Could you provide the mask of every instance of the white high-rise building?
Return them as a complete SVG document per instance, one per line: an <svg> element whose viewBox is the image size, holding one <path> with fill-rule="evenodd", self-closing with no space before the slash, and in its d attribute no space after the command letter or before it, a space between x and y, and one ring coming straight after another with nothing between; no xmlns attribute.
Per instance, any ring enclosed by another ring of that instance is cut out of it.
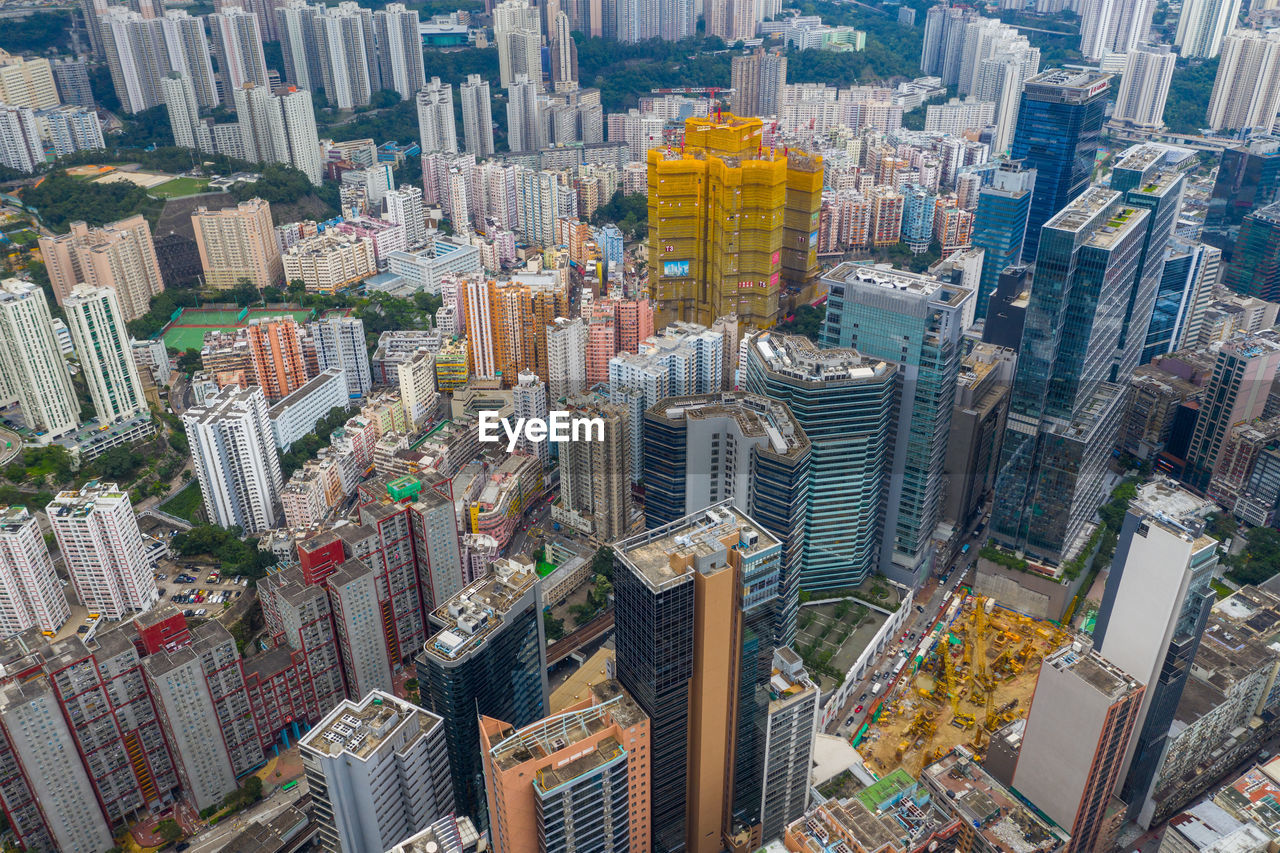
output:
<svg viewBox="0 0 1280 853"><path fill-rule="evenodd" d="M314 185L319 185L323 178L324 161L319 144L311 93L306 90L298 89L278 95L289 152L289 162L308 177Z"/></svg>
<svg viewBox="0 0 1280 853"><path fill-rule="evenodd" d="M1207 59L1219 55L1223 38L1237 26L1242 0L1184 0L1179 17L1174 43L1182 57Z"/></svg>
<svg viewBox="0 0 1280 853"><path fill-rule="evenodd" d="M553 19L554 28L551 34L551 61L553 88L557 91L570 91L578 88L578 67L576 42L572 39L569 17L563 12L558 12Z"/></svg>
<svg viewBox="0 0 1280 853"><path fill-rule="evenodd" d="M0 282L0 372L10 393L17 397L25 421L32 430L51 439L74 431L79 425L79 405L62 352L54 335L47 301L40 286L11 277Z"/></svg>
<svg viewBox="0 0 1280 853"><path fill-rule="evenodd" d="M146 561L140 530L127 490L120 489L117 484L92 481L80 490L60 492L45 509L69 575L82 605L110 620L122 620L129 612L149 610L159 599L154 574L154 563Z"/></svg>
<svg viewBox="0 0 1280 853"><path fill-rule="evenodd" d="M523 73L517 75L508 88L509 101L507 106L509 150L513 152L531 152L545 147L545 124L542 113L538 86Z"/></svg>
<svg viewBox="0 0 1280 853"><path fill-rule="evenodd" d="M536 374L522 370L518 375L516 385L512 388L513 402L513 415L516 420L540 419L545 420L548 416L548 386ZM539 459L541 465L544 469L550 465L550 441L533 441L522 431L515 449Z"/></svg>
<svg viewBox="0 0 1280 853"><path fill-rule="evenodd" d="M48 139L56 157L64 156L82 150L97 150L105 147L100 121L95 110L73 105L68 105L42 111L36 113L37 124L43 136Z"/></svg>
<svg viewBox="0 0 1280 853"><path fill-rule="evenodd" d="M25 506L0 507L0 635L10 636L34 626L43 631L57 631L70 617L70 609L37 520Z"/></svg>
<svg viewBox="0 0 1280 853"><path fill-rule="evenodd" d="M269 419L266 399L260 387L252 386L244 389L225 389L203 405L188 409L182 416L206 510L211 521L224 527L238 526L250 533L275 528L279 519L279 497L282 484L282 473Z"/></svg>
<svg viewBox="0 0 1280 853"><path fill-rule="evenodd" d="M1126 54L1140 43L1147 40L1155 7L1155 0L1081 0L1078 12L1081 22L1081 52L1086 59L1095 61L1103 58L1110 53Z"/></svg>
<svg viewBox="0 0 1280 853"><path fill-rule="evenodd" d="M423 154L439 152L458 153L455 118L453 102L453 88L451 84L442 84L439 77L433 77L428 84L416 92L416 104L421 148Z"/></svg>
<svg viewBox="0 0 1280 853"><path fill-rule="evenodd" d="M426 84L418 11L408 9L401 3L390 3L384 9L373 12L373 21L381 68L382 88L396 90L404 100L411 98Z"/></svg>
<svg viewBox="0 0 1280 853"><path fill-rule="evenodd" d="M284 0L275 10L277 31L279 36L285 67L286 79L295 86L312 91L324 88L317 39L317 29L316 20L323 10L323 5L309 5L303 0Z"/></svg>
<svg viewBox="0 0 1280 853"><path fill-rule="evenodd" d="M349 397L354 400L364 396L371 390L372 384L363 320L353 316L331 315L312 324L311 329L315 336L318 365L321 371L331 368L341 368L345 374Z"/></svg>
<svg viewBox="0 0 1280 853"><path fill-rule="evenodd" d="M548 247L556 244L555 221L561 218L577 219L577 199L576 192L563 175L553 172L529 169L517 166L516 171L517 230L525 240Z"/></svg>
<svg viewBox="0 0 1280 853"><path fill-rule="evenodd" d="M555 401L583 393L587 387L586 364L586 352L588 337L587 322L580 317L571 319L558 317L547 329L549 399Z"/></svg>
<svg viewBox="0 0 1280 853"><path fill-rule="evenodd" d="M33 172L46 162L35 113L30 108L12 106L0 104L0 163L10 168L29 173Z"/></svg>
<svg viewBox="0 0 1280 853"><path fill-rule="evenodd" d="M1127 123L1136 127L1152 129L1163 127L1163 116L1177 57L1167 45L1141 45L1128 53L1125 69L1118 89L1115 108L1112 117L1114 121Z"/></svg>
<svg viewBox="0 0 1280 853"><path fill-rule="evenodd" d="M115 89L125 112L137 112L163 103L160 80L171 71L182 71L191 78L198 102L203 108L212 108L219 104L209 47L202 20L180 10L171 10L162 17L145 17L124 7L111 7L101 18L103 45Z"/></svg>
<svg viewBox="0 0 1280 853"><path fill-rule="evenodd" d="M323 177L323 164L315 122L310 92L300 89L277 94L266 88L249 84L232 92L247 160L290 164L306 175L314 184L319 185Z"/></svg>
<svg viewBox="0 0 1280 853"><path fill-rule="evenodd" d="M219 70L226 91L238 89L249 83L264 87L270 86L263 50L263 37L257 15L236 6L224 6L220 12L207 16L212 39L214 55L218 58Z"/></svg>
<svg viewBox="0 0 1280 853"><path fill-rule="evenodd" d="M1274 124L1280 101L1280 31L1236 30L1223 39L1218 70L1210 100L1206 119L1208 127L1216 131L1224 130L1269 132Z"/></svg>
<svg viewBox="0 0 1280 853"><path fill-rule="evenodd" d="M748 40L754 37L757 24L758 15L753 0L704 0L704 5L706 24L706 32L708 36L719 36L729 45L741 40Z"/></svg>
<svg viewBox="0 0 1280 853"><path fill-rule="evenodd" d="M371 11L360 7L356 3L345 0L334 7L325 8L314 20L318 59L326 97L331 105L342 110L367 105L373 92L381 88L379 69Z"/></svg>
<svg viewBox="0 0 1280 853"><path fill-rule="evenodd" d="M67 322L94 406L96 417L103 424L124 421L149 411L115 290L109 287L82 284L75 286L63 301Z"/></svg>
<svg viewBox="0 0 1280 853"><path fill-rule="evenodd" d="M405 230L406 244L408 248L413 249L426 245L428 237L424 211L422 190L418 187L409 185L401 185L398 189L387 192L383 198L384 208L382 219L401 225Z"/></svg>
<svg viewBox="0 0 1280 853"><path fill-rule="evenodd" d="M509 88L516 82L518 75L523 75L540 90L542 78L541 61L541 27L539 9L525 0L505 0L493 9L494 34L499 53L499 65L500 83L504 88Z"/></svg>
<svg viewBox="0 0 1280 853"><path fill-rule="evenodd" d="M442 718L396 696L375 689L358 701L345 700L299 740L301 756L310 789L322 849L336 851L385 851L455 810L448 752Z"/></svg>
<svg viewBox="0 0 1280 853"><path fill-rule="evenodd" d="M490 84L478 75L469 75L460 86L465 150L475 155L478 160L488 159L494 152L493 126L491 106Z"/></svg>
<svg viewBox="0 0 1280 853"><path fill-rule="evenodd" d="M208 126L199 120L199 107L191 81L183 72L171 72L161 80L162 95L168 114L176 146L207 151L212 151L212 140Z"/></svg>

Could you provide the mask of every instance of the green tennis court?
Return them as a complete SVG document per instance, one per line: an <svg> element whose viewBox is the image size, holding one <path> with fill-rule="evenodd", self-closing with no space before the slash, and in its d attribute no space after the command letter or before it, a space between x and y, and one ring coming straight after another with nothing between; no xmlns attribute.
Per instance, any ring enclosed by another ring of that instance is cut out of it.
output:
<svg viewBox="0 0 1280 853"><path fill-rule="evenodd" d="M234 329L244 325L250 320L284 315L292 316L299 322L309 321L315 313L313 309L297 308L257 308L247 309L197 308L187 308L161 332L166 347L181 351L202 349L206 332Z"/></svg>

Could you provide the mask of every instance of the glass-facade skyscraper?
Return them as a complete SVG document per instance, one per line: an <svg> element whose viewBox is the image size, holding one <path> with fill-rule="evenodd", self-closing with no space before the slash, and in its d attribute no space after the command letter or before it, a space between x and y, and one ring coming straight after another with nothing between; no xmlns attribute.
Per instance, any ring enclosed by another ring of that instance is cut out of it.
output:
<svg viewBox="0 0 1280 853"><path fill-rule="evenodd" d="M1112 189L1122 192L1126 203L1151 212L1140 257L1143 280L1131 293L1117 348L1118 353L1113 380L1123 382L1140 363L1161 285L1166 257L1182 202L1185 180L1184 168L1195 161L1196 155L1191 150L1164 146L1135 145L1121 154L1113 169L1111 181ZM1141 335L1136 348L1129 345L1130 335Z"/></svg>
<svg viewBox="0 0 1280 853"><path fill-rule="evenodd" d="M1037 258L1041 227L1089 186L1097 152L1101 145L1101 134L1111 75L1096 72L1053 69L1032 77L1024 85L1011 152L1012 159L1025 161L1025 167L1035 169L1037 174L1022 255L1025 262L1030 263Z"/></svg>
<svg viewBox="0 0 1280 853"><path fill-rule="evenodd" d="M785 544L773 638L779 647L794 644L800 585L799 573L804 542L804 519L809 486L810 441L786 404L744 391L664 398L644 413L644 444L645 522L650 529L671 523L728 498Z"/></svg>
<svg viewBox="0 0 1280 853"><path fill-rule="evenodd" d="M970 289L948 284L930 276L901 271L887 266L862 266L844 262L824 276L829 295L821 342L827 347L849 347L867 356L897 363L899 390L897 419L892 432L892 454L879 571L894 579L912 586L922 581L932 559L932 537L940 516L943 477L962 351L961 341L965 312L975 294Z"/></svg>
<svg viewBox="0 0 1280 853"><path fill-rule="evenodd" d="M1194 339L1198 331L1198 316L1210 299L1213 285L1217 280L1221 254L1220 249L1200 243L1182 243L1175 240L1166 251L1165 263L1156 297L1140 364L1150 363L1157 356L1175 351Z"/></svg>
<svg viewBox="0 0 1280 853"><path fill-rule="evenodd" d="M804 536L800 566L800 587L809 591L855 586L876 570L892 459L892 432L897 393L898 365L848 349L819 349L805 337L759 332L746 342L741 382L746 391L786 403L811 442L809 486L805 503Z"/></svg>
<svg viewBox="0 0 1280 853"><path fill-rule="evenodd" d="M1139 261L1151 213L1124 203L1120 192L1097 187L1088 190L1046 223L1042 231L1040 255L1028 305L989 529L995 543L1053 564L1061 563L1105 496L1104 473L1120 422L1128 373L1116 379L1116 365L1135 366L1147 331L1145 317L1127 338L1121 336L1130 304L1146 302L1147 296L1132 294L1144 279Z"/></svg>
<svg viewBox="0 0 1280 853"><path fill-rule="evenodd" d="M1280 138L1267 136L1253 139L1248 144L1223 151L1207 209L1201 238L1204 242L1220 249L1224 263L1232 260L1236 241L1246 217L1254 211L1280 200Z"/></svg>
<svg viewBox="0 0 1280 853"><path fill-rule="evenodd" d="M614 582L617 679L650 718L650 805L653 851L720 851L728 838L759 834L762 817L765 741L774 646L771 632L784 546L761 525L726 501L615 544Z"/></svg>
<svg viewBox="0 0 1280 853"><path fill-rule="evenodd" d="M972 245L984 250L983 265L975 305L975 318L985 318L990 298L996 289L1000 273L1006 268L1019 264L1022 255L1036 176L1035 170L1023 168L1023 163L1005 160L993 173L991 185L983 187L980 191L973 224Z"/></svg>
<svg viewBox="0 0 1280 853"><path fill-rule="evenodd" d="M1280 301L1280 202L1276 202L1251 213L1245 218L1234 247L1234 257L1224 272L1223 285L1238 293L1271 302Z"/></svg>
<svg viewBox="0 0 1280 853"><path fill-rule="evenodd" d="M472 816L480 827L487 828L487 804L477 716L492 716L522 727L548 715L549 705L541 590L536 571L505 561L498 561L491 575L472 583L429 615L438 630L425 644L416 664L422 706L443 718L452 776L454 799L460 813Z"/></svg>

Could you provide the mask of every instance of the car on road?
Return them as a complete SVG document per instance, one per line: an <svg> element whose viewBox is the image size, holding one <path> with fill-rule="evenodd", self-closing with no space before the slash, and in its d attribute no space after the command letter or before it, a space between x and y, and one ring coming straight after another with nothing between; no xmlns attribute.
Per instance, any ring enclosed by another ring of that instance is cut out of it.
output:
<svg viewBox="0 0 1280 853"><path fill-rule="evenodd" d="M924 607L921 605L916 605L915 609L919 613L924 613Z"/></svg>
<svg viewBox="0 0 1280 853"><path fill-rule="evenodd" d="M865 692L860 696L859 701L863 703L866 699L868 694Z"/></svg>
<svg viewBox="0 0 1280 853"><path fill-rule="evenodd" d="M845 722L845 726L851 726L853 723L854 718L855 717L851 716L847 718Z"/></svg>
<svg viewBox="0 0 1280 853"><path fill-rule="evenodd" d="M864 709L864 705L860 704L855 708L854 713L856 714L861 713Z"/></svg>

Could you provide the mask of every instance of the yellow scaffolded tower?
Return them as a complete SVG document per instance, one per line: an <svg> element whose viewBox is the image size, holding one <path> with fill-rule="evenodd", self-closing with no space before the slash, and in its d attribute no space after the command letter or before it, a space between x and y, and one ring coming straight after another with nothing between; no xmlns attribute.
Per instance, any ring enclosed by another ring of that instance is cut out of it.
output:
<svg viewBox="0 0 1280 853"><path fill-rule="evenodd" d="M751 327L769 328L779 320L779 294L787 284L802 288L817 276L816 240L823 173L821 156L763 147L763 121L726 114L687 119L683 146L651 149L648 153L649 242L649 292L655 304L658 326L678 319L709 325L718 317L734 312Z"/></svg>

